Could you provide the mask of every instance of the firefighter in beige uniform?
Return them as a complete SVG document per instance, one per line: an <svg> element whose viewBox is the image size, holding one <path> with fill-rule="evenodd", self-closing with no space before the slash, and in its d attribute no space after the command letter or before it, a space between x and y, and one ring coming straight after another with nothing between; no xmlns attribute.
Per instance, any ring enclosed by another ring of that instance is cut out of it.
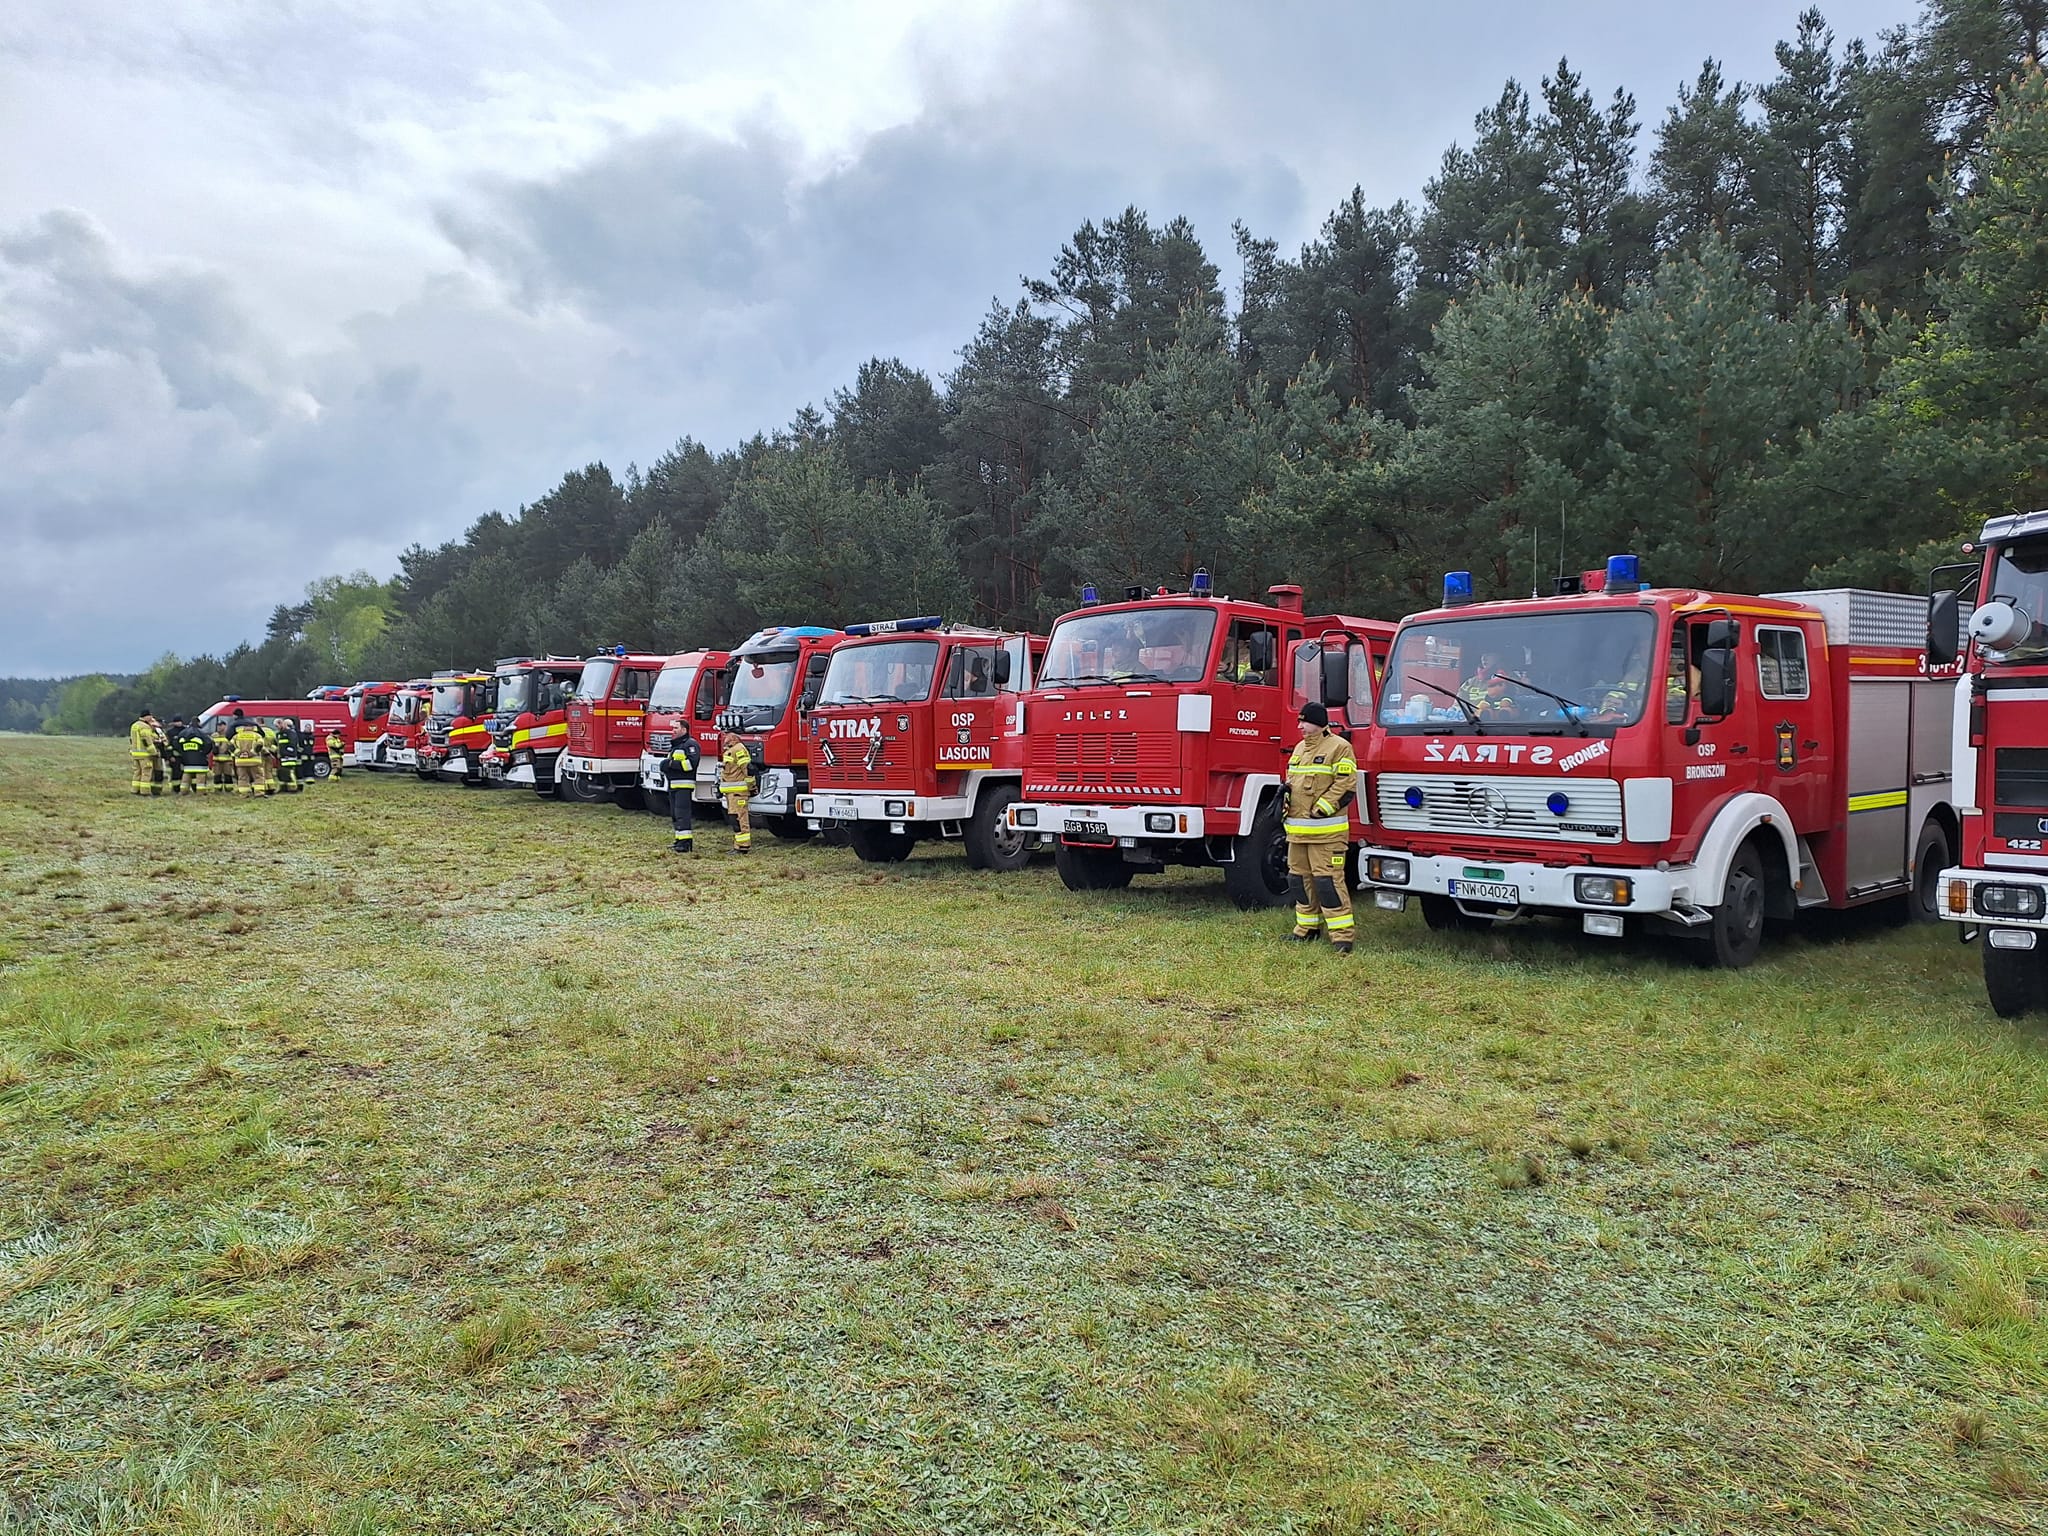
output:
<svg viewBox="0 0 2048 1536"><path fill-rule="evenodd" d="M1357 769L1352 743L1329 728L1326 708L1312 701L1299 710L1304 735L1290 758L1285 791L1284 827L1288 843L1290 884L1297 908L1292 939L1308 943L1324 931L1339 953L1350 953L1354 936L1354 913L1345 878L1350 826L1348 808L1356 793Z"/></svg>
<svg viewBox="0 0 2048 1536"><path fill-rule="evenodd" d="M749 852L751 840L748 801L754 791L754 771L752 753L748 746L735 735L727 733L721 750L719 791L723 805L735 828L733 850L737 853Z"/></svg>

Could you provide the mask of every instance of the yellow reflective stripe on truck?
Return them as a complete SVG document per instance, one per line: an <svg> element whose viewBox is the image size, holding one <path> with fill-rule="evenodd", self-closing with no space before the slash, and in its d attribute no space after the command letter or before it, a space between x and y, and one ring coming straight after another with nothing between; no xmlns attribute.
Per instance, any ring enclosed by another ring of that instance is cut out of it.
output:
<svg viewBox="0 0 2048 1536"><path fill-rule="evenodd" d="M1902 807L1908 803L1908 791L1901 789L1894 791L1876 792L1851 796L1848 802L1848 810L1852 812Z"/></svg>

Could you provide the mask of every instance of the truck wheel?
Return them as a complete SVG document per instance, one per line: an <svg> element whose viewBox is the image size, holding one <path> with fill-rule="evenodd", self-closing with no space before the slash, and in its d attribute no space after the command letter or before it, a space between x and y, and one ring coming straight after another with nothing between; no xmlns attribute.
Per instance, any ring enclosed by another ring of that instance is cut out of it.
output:
<svg viewBox="0 0 2048 1536"><path fill-rule="evenodd" d="M1132 866L1121 857L1121 851L1074 847L1059 842L1055 847L1055 866L1063 884L1068 890L1080 892L1120 889L1129 886L1134 872Z"/></svg>
<svg viewBox="0 0 2048 1536"><path fill-rule="evenodd" d="M1009 806L1020 798L1019 787L1009 784L986 787L964 831L964 850L969 868L1008 872L1023 868L1030 858L1029 834L1009 826L1006 813Z"/></svg>
<svg viewBox="0 0 2048 1536"><path fill-rule="evenodd" d="M312 767L312 775L316 780L323 781L329 778L332 773L332 765L323 755L322 757L316 759Z"/></svg>
<svg viewBox="0 0 2048 1536"><path fill-rule="evenodd" d="M781 840L793 842L807 842L814 836L805 818L793 815L777 815L763 818L763 822L774 836Z"/></svg>
<svg viewBox="0 0 2048 1536"><path fill-rule="evenodd" d="M1729 870L1721 904L1714 909L1709 921L1707 939L1713 963L1723 969L1745 968L1757 958L1762 942L1767 889L1763 863L1754 845L1746 842L1737 852Z"/></svg>
<svg viewBox="0 0 2048 1536"><path fill-rule="evenodd" d="M1946 830L1939 822L1930 820L1921 830L1914 854L1912 893L1908 899L1908 909L1911 920L1920 923L1940 922L1940 873L1952 863L1952 852Z"/></svg>
<svg viewBox="0 0 2048 1536"><path fill-rule="evenodd" d="M1981 940L1983 953L1983 968L1987 994L1994 1012L2002 1019L2016 1019L2048 1006L2048 966L2041 949L2014 950L1996 948Z"/></svg>
<svg viewBox="0 0 2048 1536"><path fill-rule="evenodd" d="M642 787L637 784L614 787L612 794L613 803L620 808L629 811L638 811L651 809Z"/></svg>
<svg viewBox="0 0 2048 1536"><path fill-rule="evenodd" d="M416 765L414 769L417 778L425 782L433 782L439 777L434 769L426 767L420 767Z"/></svg>
<svg viewBox="0 0 2048 1536"><path fill-rule="evenodd" d="M1246 910L1277 907L1286 903L1289 893L1288 851L1280 803L1276 797L1269 800L1254 817L1249 833L1234 839L1234 862L1224 867L1225 890L1237 906Z"/></svg>
<svg viewBox="0 0 2048 1536"><path fill-rule="evenodd" d="M593 784L586 776L579 774L558 774L561 798L580 804L594 804L607 797L607 790L602 786Z"/></svg>
<svg viewBox="0 0 2048 1536"><path fill-rule="evenodd" d="M1419 901L1426 925L1433 931L1475 931L1498 926L1486 918L1473 916L1461 910L1453 899L1447 895L1421 894Z"/></svg>
<svg viewBox="0 0 2048 1536"><path fill-rule="evenodd" d="M863 821L856 821L846 825L847 840L859 860L868 863L888 863L899 862L907 858L916 842L912 834L893 832L884 825Z"/></svg>

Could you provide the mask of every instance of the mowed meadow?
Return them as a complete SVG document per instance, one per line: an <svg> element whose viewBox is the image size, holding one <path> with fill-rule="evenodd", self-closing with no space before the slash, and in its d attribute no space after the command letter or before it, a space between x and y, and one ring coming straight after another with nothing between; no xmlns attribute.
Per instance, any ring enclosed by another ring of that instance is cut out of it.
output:
<svg viewBox="0 0 2048 1536"><path fill-rule="evenodd" d="M1095 898L1067 894L1048 867L983 877L951 845L871 869L842 849L761 838L752 856L671 857L662 818L364 775L257 804L130 797L124 742L0 737L0 1529L42 1532L1908 1532L2048 1529L2048 1026L1999 1023L1954 933L1837 920L1774 943L1748 973L1707 972L1672 944L1613 945L1545 926L1474 937L1367 910L1351 960L1281 942L1286 920L1231 909L1213 875L1186 873Z"/></svg>

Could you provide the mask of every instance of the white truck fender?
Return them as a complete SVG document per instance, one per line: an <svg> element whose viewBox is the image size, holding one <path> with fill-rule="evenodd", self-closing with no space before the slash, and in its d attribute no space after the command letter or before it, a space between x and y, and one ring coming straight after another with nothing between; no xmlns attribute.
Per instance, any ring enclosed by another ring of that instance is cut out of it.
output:
<svg viewBox="0 0 2048 1536"><path fill-rule="evenodd" d="M1238 836L1248 836L1265 791L1269 787L1277 789L1282 783L1281 776L1266 774L1247 775L1244 785L1239 816Z"/></svg>
<svg viewBox="0 0 2048 1536"><path fill-rule="evenodd" d="M1793 823L1785 808L1773 797L1756 791L1734 795L1716 814L1695 858L1691 897L1696 905L1709 909L1721 903L1728 871L1739 846L1760 827L1779 840L1787 867L1796 881L1801 865Z"/></svg>

